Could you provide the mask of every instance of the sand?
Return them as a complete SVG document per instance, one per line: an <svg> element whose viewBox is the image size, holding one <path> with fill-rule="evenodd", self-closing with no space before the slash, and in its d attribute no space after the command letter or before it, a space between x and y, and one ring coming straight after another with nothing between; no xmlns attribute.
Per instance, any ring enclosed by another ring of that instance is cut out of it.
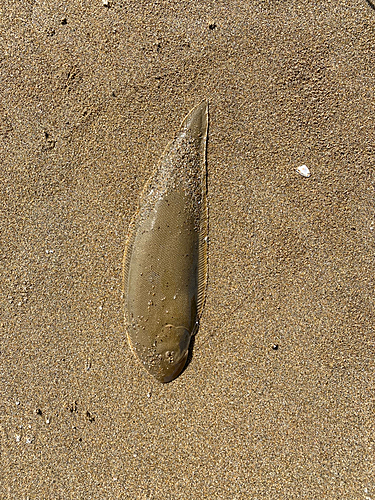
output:
<svg viewBox="0 0 375 500"><path fill-rule="evenodd" d="M374 313L375 157L375 8L369 0L317 1L146 1L98 0L21 0L0 3L0 119L0 499L9 499L359 499L375 499ZM179 378L165 386L152 379L141 367L128 347L123 317L122 258L129 224L143 186L187 112L206 97L210 103L210 121L207 158L209 213L209 279L205 309L189 365ZM305 164L312 174L306 179L295 170Z"/></svg>

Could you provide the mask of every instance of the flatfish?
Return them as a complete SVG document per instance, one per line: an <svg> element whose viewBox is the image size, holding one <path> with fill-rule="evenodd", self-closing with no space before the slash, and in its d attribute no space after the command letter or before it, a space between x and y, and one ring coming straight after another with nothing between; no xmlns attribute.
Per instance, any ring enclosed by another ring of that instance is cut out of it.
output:
<svg viewBox="0 0 375 500"><path fill-rule="evenodd" d="M124 255L124 281L125 317L128 340L132 350L147 371L159 381L165 383L171 381L180 374L186 364L191 338L197 331L204 304L207 278L207 242L208 222L206 168L206 151L208 120L208 104L204 100L185 117L175 138L166 149L156 170L144 187L140 200L138 210L130 224L129 233Z"/></svg>

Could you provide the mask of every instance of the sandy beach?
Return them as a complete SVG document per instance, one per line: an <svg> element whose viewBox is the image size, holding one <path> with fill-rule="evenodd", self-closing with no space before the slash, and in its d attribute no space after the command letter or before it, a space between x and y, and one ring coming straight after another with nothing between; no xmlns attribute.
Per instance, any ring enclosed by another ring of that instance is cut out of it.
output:
<svg viewBox="0 0 375 500"><path fill-rule="evenodd" d="M375 499L375 341L374 316L375 212L375 6L368 0L231 0L223 1L29 0L3 1L0 12L0 500L134 499L151 500ZM130 349L125 335L122 263L128 229L144 185L188 112L205 98L209 103L209 129L207 147L209 226L209 275L205 307L187 367L176 380L162 385L141 368ZM308 178L295 171L304 164L311 172Z"/></svg>

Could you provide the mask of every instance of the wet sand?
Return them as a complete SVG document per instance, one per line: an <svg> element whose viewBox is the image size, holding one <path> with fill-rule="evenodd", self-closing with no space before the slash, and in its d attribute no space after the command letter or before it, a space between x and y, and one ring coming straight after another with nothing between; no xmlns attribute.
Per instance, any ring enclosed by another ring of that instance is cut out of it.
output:
<svg viewBox="0 0 375 500"><path fill-rule="evenodd" d="M1 4L0 191L0 454L0 499L284 499L375 499L374 315L375 155L375 10L368 1L322 1L142 2L73 0L66 4L51 0L20 1ZM207 156L209 215L209 280L205 308L188 367L176 380L163 386L144 372L128 347L123 317L122 260L128 227L143 186L189 110L206 97L211 105ZM306 179L295 170L305 164L312 174Z"/></svg>

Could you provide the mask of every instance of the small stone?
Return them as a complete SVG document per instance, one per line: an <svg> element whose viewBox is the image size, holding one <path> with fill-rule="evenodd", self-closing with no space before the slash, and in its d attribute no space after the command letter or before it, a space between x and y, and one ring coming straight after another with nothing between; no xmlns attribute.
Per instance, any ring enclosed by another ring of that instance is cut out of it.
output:
<svg viewBox="0 0 375 500"><path fill-rule="evenodd" d="M299 167L295 170L302 176L307 178L311 176L311 174L307 166L305 165L303 165Z"/></svg>

